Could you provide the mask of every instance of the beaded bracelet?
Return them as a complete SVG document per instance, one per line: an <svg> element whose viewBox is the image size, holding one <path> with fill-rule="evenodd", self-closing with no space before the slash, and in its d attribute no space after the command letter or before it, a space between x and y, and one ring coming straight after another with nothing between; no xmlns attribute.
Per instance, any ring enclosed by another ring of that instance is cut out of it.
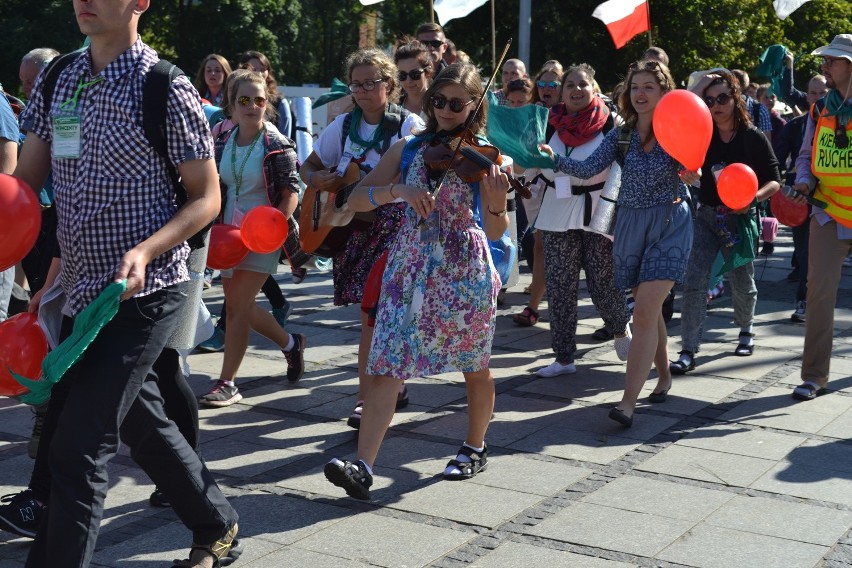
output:
<svg viewBox="0 0 852 568"><path fill-rule="evenodd" d="M369 195L368 193L370 203L377 208L381 206L375 201L373 193L374 191L374 187L370 186L369 191Z"/></svg>

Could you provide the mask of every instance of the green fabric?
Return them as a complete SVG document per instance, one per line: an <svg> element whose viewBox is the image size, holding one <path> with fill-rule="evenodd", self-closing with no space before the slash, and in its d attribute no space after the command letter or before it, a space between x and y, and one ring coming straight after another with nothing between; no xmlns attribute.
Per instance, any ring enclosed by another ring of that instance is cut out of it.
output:
<svg viewBox="0 0 852 568"><path fill-rule="evenodd" d="M117 313L121 296L126 290L127 280L109 284L94 301L75 317L72 334L47 355L42 364L42 379L36 381L11 373L15 380L31 391L19 397L25 404L40 405L48 401L52 388L75 362L79 359L101 330Z"/></svg>
<svg viewBox="0 0 852 568"><path fill-rule="evenodd" d="M724 274L734 269L753 261L755 257L755 243L759 237L759 228L757 219L755 215L747 214L734 215L738 233L740 238L738 243L734 244L727 258L716 276Z"/></svg>
<svg viewBox="0 0 852 568"><path fill-rule="evenodd" d="M787 50L785 46L780 44L773 44L767 48L759 58L760 62L755 73L757 76L769 79L771 83L770 91L779 97L783 97L782 87L781 83L784 70L784 60Z"/></svg>
<svg viewBox="0 0 852 568"><path fill-rule="evenodd" d="M519 108L500 106L493 92L488 92L488 107L487 133L488 138L502 153L511 157L515 163L524 168L534 168L550 169L554 167L552 158L538 150L538 145L544 143L549 111L544 107L536 105L529 105Z"/></svg>
<svg viewBox="0 0 852 568"><path fill-rule="evenodd" d="M842 97L838 89L831 89L826 97L826 107L828 116L836 116L841 125L847 125L852 117L852 104L848 104Z"/></svg>
<svg viewBox="0 0 852 568"><path fill-rule="evenodd" d="M327 104L337 99L350 95L351 93L347 85L342 82L337 78L333 78L330 92L324 94L317 98L317 100L312 104L312 108L317 108Z"/></svg>

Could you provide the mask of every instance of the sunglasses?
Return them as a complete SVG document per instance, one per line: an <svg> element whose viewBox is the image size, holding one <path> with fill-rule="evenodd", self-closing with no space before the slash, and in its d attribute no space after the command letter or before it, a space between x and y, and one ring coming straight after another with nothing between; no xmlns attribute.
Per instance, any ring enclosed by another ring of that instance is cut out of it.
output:
<svg viewBox="0 0 852 568"><path fill-rule="evenodd" d="M540 81L536 81L536 85L540 88L556 88L560 86L562 84L558 81L551 81L547 82L538 80Z"/></svg>
<svg viewBox="0 0 852 568"><path fill-rule="evenodd" d="M398 71L398 77L399 81L405 81L409 79L414 80L419 80L423 74L426 69L422 68L408 72L404 71Z"/></svg>
<svg viewBox="0 0 852 568"><path fill-rule="evenodd" d="M448 100L447 98L441 95L432 96L432 106L436 109L440 110L445 108L448 104L451 111L455 113L459 113L463 111L463 109L474 101L474 99L465 102L465 101L456 98Z"/></svg>
<svg viewBox="0 0 852 568"><path fill-rule="evenodd" d="M237 103L243 107L248 107L252 101L256 107L260 108L266 107L267 99L259 96L255 97L242 96L237 98Z"/></svg>
<svg viewBox="0 0 852 568"><path fill-rule="evenodd" d="M726 93L722 93L716 97L707 96L703 99L708 108L712 108L717 104L723 106L727 104L732 97Z"/></svg>
<svg viewBox="0 0 852 568"><path fill-rule="evenodd" d="M652 59L648 60L643 60L632 63L629 67L629 71L645 71L643 70L661 69L661 64L655 60Z"/></svg>
<svg viewBox="0 0 852 568"><path fill-rule="evenodd" d="M438 49L446 43L442 40L432 39L434 40L419 40L421 44L430 47L434 49Z"/></svg>
<svg viewBox="0 0 852 568"><path fill-rule="evenodd" d="M528 88L529 86L528 82L524 79L517 79L509 82L507 86L510 88L521 88L526 87Z"/></svg>
<svg viewBox="0 0 852 568"><path fill-rule="evenodd" d="M381 78L363 83L350 83L348 86L352 93L357 93L363 91L373 91L379 83L385 82L383 81L385 80Z"/></svg>

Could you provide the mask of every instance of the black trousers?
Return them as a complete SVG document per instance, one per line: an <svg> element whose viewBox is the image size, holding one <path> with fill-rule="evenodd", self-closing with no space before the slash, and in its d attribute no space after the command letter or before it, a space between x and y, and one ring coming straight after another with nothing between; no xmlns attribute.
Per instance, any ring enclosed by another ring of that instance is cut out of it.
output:
<svg viewBox="0 0 852 568"><path fill-rule="evenodd" d="M41 526L27 562L28 568L43 568L63 566L84 567L89 565L94 551L108 486L107 464L117 451L120 437L130 446L132 457L171 500L173 509L192 533L194 542L211 543L221 537L237 520L237 515L220 491L212 476L175 423L166 416L162 394L152 369L160 358L173 329L179 305L185 299L180 287L176 286L122 302L117 313L60 382L66 382L67 392L49 448L51 487L47 519Z"/></svg>

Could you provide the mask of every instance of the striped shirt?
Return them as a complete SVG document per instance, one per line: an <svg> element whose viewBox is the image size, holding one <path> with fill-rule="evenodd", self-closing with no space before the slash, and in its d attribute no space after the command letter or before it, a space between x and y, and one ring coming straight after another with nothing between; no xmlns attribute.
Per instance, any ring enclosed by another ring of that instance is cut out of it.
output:
<svg viewBox="0 0 852 568"><path fill-rule="evenodd" d="M58 219L58 235L63 262L61 280L72 314L80 313L112 280L124 254L163 227L177 211L173 187L168 176L165 162L150 145L143 131L142 91L147 72L159 60L156 52L138 40L98 74L92 75L90 52L86 51L59 74L50 109L45 109L41 89L44 73L39 76L22 121L24 129L51 144L54 116L61 115L60 104L73 98L79 84L102 79L79 92L77 111L81 122L80 158L53 158L51 162ZM186 161L213 158L213 144L198 93L186 77L179 77L171 85L167 106L167 141L170 160L176 167ZM146 295L163 288L189 279L186 263L190 247L183 243L151 261L147 267L144 288L138 295Z"/></svg>

